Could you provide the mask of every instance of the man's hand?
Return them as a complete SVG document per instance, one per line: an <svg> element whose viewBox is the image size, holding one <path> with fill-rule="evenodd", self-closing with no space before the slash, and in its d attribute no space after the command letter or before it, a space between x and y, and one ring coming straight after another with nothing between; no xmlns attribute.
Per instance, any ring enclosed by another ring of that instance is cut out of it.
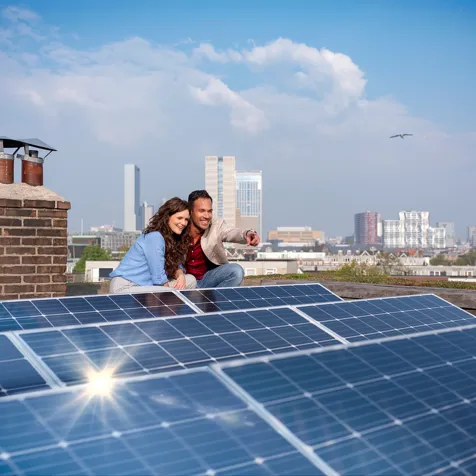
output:
<svg viewBox="0 0 476 476"><path fill-rule="evenodd" d="M258 234L255 231L251 230L247 232L246 237L247 242L247 246L257 246L260 242L260 238Z"/></svg>

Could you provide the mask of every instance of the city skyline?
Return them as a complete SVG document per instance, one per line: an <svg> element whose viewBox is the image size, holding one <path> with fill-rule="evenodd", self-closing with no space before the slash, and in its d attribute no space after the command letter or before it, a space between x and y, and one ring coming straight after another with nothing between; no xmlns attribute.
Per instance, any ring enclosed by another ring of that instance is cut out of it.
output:
<svg viewBox="0 0 476 476"><path fill-rule="evenodd" d="M63 2L33 0L0 8L0 55L3 67L0 79L1 134L13 137L40 137L59 150L45 161L45 186L73 203L69 218L71 227L78 228L83 217L86 227L103 222L120 222L123 214L121 181L123 164L133 162L144 171L141 187L145 196L156 205L163 196L187 197L190 191L203 187L203 157L210 153L228 153L240 158L240 170L262 170L266 180L263 186L263 232L281 225L298 226L306 223L331 235L351 235L354 212L376 208L383 217L392 217L401 209L430 210L434 221L455 221L457 235L464 238L467 226L476 223L472 202L451 191L455 183L462 190L473 191L476 178L473 157L476 146L476 97L474 93L476 4L438 0L422 5L407 2L358 5L354 2L263 2L259 8L248 3L224 4L204 0L199 8L191 2L164 3L147 1L139 6L122 2ZM414 134L403 141L387 138L402 131ZM421 24L425 25L425 42L421 42Z"/></svg>

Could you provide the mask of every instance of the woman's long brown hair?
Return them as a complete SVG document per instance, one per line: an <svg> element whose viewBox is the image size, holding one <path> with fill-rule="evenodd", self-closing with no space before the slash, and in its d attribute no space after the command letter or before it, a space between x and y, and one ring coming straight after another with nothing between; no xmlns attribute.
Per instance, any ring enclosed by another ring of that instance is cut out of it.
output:
<svg viewBox="0 0 476 476"><path fill-rule="evenodd" d="M175 273L179 267L179 265L184 263L186 258L190 243L190 222L180 235L175 234L170 228L168 224L170 217L176 213L181 212L185 210L189 210L189 206L187 202L177 197L174 197L165 202L159 209L157 213L151 218L148 225L144 231L144 235L155 231L161 232L165 242L165 271L169 279L175 279Z"/></svg>

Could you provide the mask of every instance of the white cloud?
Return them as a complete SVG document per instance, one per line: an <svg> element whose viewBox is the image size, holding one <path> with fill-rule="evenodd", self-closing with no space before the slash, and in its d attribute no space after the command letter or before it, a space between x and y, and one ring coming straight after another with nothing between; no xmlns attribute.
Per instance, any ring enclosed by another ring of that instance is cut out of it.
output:
<svg viewBox="0 0 476 476"><path fill-rule="evenodd" d="M301 43L296 43L286 38L280 38L263 46L254 46L250 49L239 52L231 49L221 52L217 51L210 43L202 43L198 48L194 49L195 56L206 58L211 61L222 63L236 62L237 63L244 62L250 66L258 66L264 68L276 65L290 64L299 66L303 70L295 74L295 78L299 80L299 87L308 87L316 92L324 94L326 106L331 113L346 107L352 102L362 97L366 83L363 72L347 55L336 53L324 48L320 50Z"/></svg>
<svg viewBox="0 0 476 476"><path fill-rule="evenodd" d="M231 124L235 127L250 133L257 133L268 127L268 122L263 112L253 105L245 100L238 94L232 90L220 80L216 78L209 79L207 86L203 89L195 87L191 87L191 93L194 98L202 104L212 106L225 105L229 107L231 111Z"/></svg>
<svg viewBox="0 0 476 476"><path fill-rule="evenodd" d="M224 52L219 52L215 49L213 45L209 43L202 43L196 48L194 48L193 53L195 57L201 58L205 58L211 61L222 63L237 62L243 61L243 57L241 53L237 52L236 50L230 49Z"/></svg>
<svg viewBox="0 0 476 476"><path fill-rule="evenodd" d="M473 213L470 201L452 199L448 184L455 183L463 190L474 189L475 173L471 164L476 136L451 134L424 119L410 115L405 107L390 98L366 98L364 74L349 56L282 39L265 44L218 51L208 42L186 54L185 49L156 44L137 36L87 49L75 48L55 36L55 28L33 26L35 16L17 12L18 22L31 26L34 32L47 38L24 49L17 40L25 37L19 29L9 30L0 46L0 105L0 134L10 136L36 136L59 148L45 163L45 184L72 201L70 222L78 227L80 216L88 223L122 222L122 164L135 161L142 169L143 198L158 205L162 197L177 195L186 196L190 190L203 187L203 156L208 155L236 155L239 169L263 169L266 227L309 224L329 232L350 233L353 213L362 209L375 208L389 218L401 208L429 208L435 220L454 219ZM416 134L410 140L391 142L387 136L403 131Z"/></svg>
<svg viewBox="0 0 476 476"><path fill-rule="evenodd" d="M2 17L9 21L14 22L18 22L22 21L28 23L35 23L40 21L42 17L35 12L26 8L11 5L7 7L2 10Z"/></svg>

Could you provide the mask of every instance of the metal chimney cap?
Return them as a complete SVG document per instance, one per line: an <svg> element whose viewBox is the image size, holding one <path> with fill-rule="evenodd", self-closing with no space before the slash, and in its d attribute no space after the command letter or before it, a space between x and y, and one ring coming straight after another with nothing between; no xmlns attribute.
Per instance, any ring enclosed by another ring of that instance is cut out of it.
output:
<svg viewBox="0 0 476 476"><path fill-rule="evenodd" d="M35 147L40 149L45 150L52 152L53 151L58 151L39 139L35 138L29 139L15 139L8 137L4 136L0 136L0 141L3 141L3 148L17 148L22 147L26 145Z"/></svg>

